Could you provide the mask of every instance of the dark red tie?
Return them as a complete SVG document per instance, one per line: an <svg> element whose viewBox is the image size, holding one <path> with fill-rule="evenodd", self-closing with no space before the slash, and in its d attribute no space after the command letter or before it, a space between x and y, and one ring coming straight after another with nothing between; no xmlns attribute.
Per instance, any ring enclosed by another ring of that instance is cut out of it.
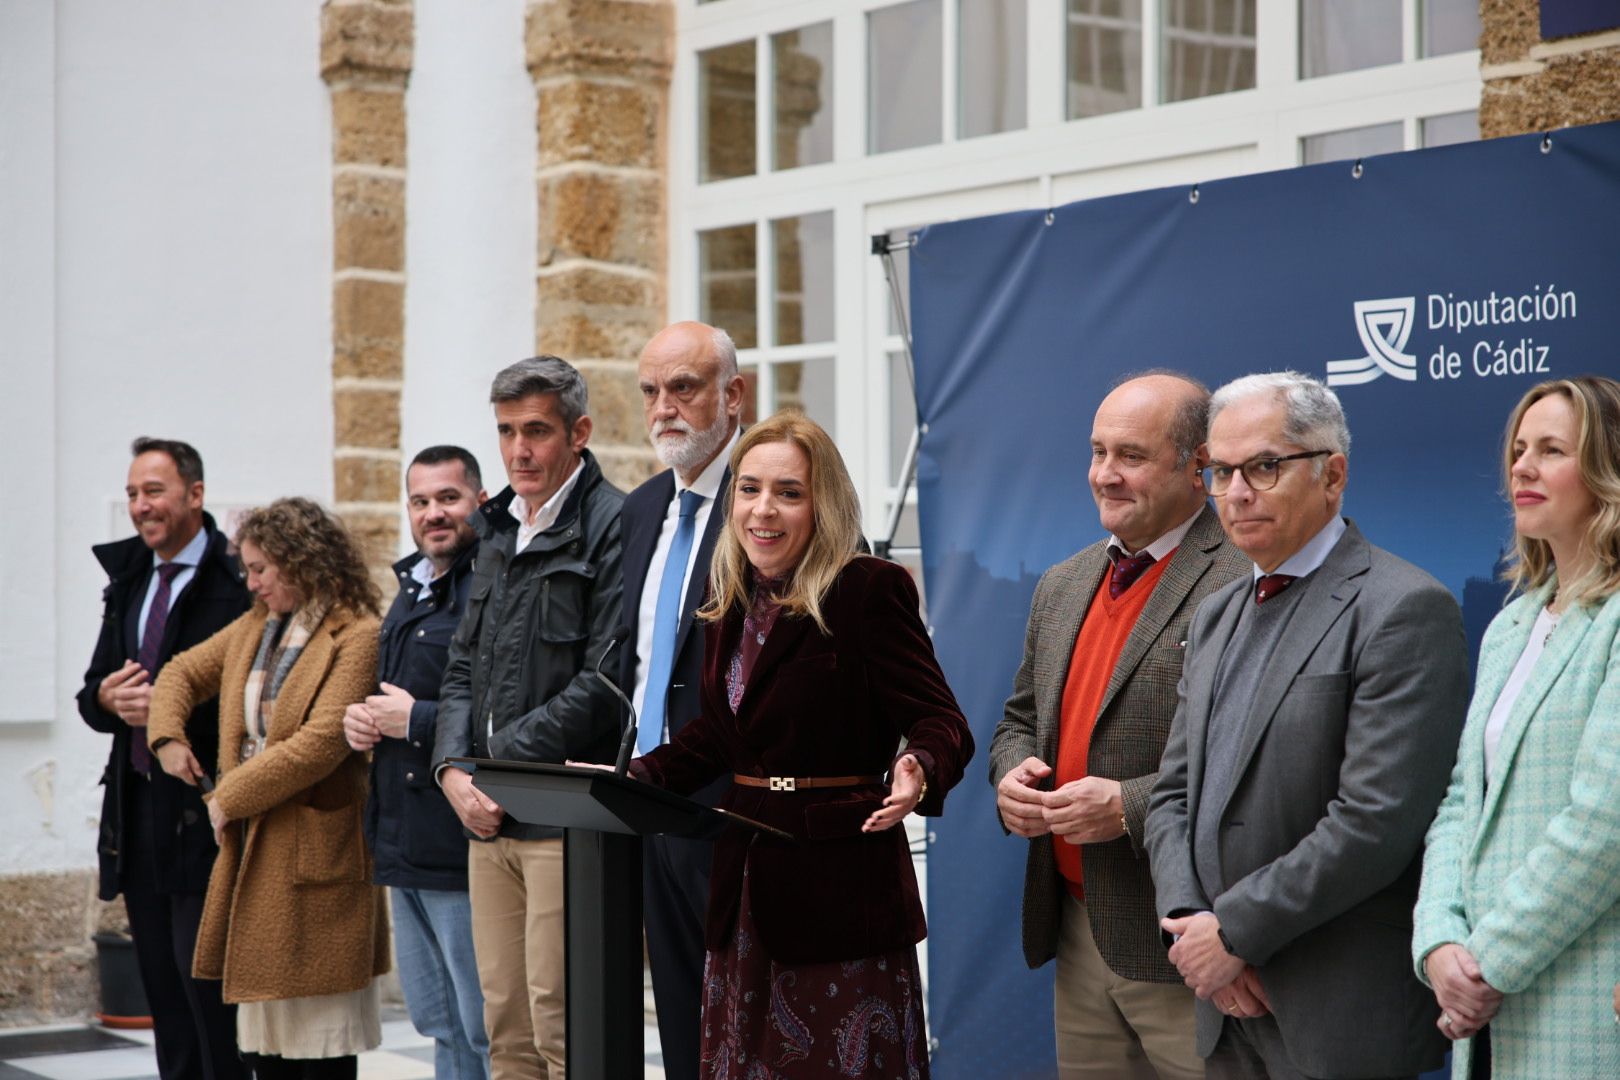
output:
<svg viewBox="0 0 1620 1080"><path fill-rule="evenodd" d="M1113 564L1110 570L1108 587L1111 598L1116 599L1129 589L1134 582L1156 561L1153 556L1145 551L1135 556L1126 556L1116 547L1111 547L1108 552Z"/></svg>
<svg viewBox="0 0 1620 1080"><path fill-rule="evenodd" d="M1298 578L1294 575L1271 574L1261 576L1256 583L1255 599L1257 604L1261 604L1285 590L1292 583Z"/></svg>
<svg viewBox="0 0 1620 1080"><path fill-rule="evenodd" d="M174 578L183 570L189 568L185 564L165 563L157 566L158 584L148 612L136 661L147 673L149 682L154 681L170 607L171 589ZM150 775L153 761L146 740L146 732L143 728L132 732L130 747L130 757L133 767L143 775Z"/></svg>

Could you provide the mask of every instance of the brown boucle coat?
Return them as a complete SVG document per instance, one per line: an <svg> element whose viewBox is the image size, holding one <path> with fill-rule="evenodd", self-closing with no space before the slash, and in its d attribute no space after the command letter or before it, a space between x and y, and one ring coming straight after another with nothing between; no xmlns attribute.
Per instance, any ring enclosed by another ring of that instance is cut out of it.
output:
<svg viewBox="0 0 1620 1080"><path fill-rule="evenodd" d="M314 631L276 696L265 747L246 763L239 759L244 731L244 687L268 614L261 604L201 644L171 659L160 674L151 699L148 738L184 741L184 720L196 704L218 693L221 738L214 799L229 820L209 884L193 965L194 977L223 980L223 999L234 1003L340 993L358 989L389 968L388 927L382 891L371 884L371 860L361 833L368 770L365 756L351 751L343 738L342 717L347 705L362 700L374 687L379 623L374 618L333 610Z"/></svg>

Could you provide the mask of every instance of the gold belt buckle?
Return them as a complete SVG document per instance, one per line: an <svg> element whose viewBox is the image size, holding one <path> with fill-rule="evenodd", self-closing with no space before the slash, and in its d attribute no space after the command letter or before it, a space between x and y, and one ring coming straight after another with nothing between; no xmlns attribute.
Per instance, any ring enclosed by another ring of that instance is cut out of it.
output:
<svg viewBox="0 0 1620 1080"><path fill-rule="evenodd" d="M796 790L796 779L792 776L787 777L773 776L769 778L769 790L774 791L782 791L791 792Z"/></svg>

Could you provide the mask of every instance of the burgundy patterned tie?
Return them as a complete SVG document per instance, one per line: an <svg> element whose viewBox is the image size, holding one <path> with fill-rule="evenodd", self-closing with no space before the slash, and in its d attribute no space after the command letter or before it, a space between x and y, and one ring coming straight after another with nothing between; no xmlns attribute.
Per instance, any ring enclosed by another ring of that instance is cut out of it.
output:
<svg viewBox="0 0 1620 1080"><path fill-rule="evenodd" d="M1112 563L1110 571L1108 587L1111 598L1117 599L1156 561L1153 556L1145 551L1135 556L1126 557L1119 548L1111 546L1108 550Z"/></svg>
<svg viewBox="0 0 1620 1080"><path fill-rule="evenodd" d="M157 567L158 585L148 612L136 661L147 672L149 683L155 678L170 606L171 588L174 578L183 570L189 568L185 564L163 563ZM152 759L147 745L145 728L131 732L130 759L135 770L144 775L151 775Z"/></svg>
<svg viewBox="0 0 1620 1080"><path fill-rule="evenodd" d="M1256 583L1255 599L1257 604L1261 604L1283 591L1298 578L1293 575L1272 574L1260 576Z"/></svg>

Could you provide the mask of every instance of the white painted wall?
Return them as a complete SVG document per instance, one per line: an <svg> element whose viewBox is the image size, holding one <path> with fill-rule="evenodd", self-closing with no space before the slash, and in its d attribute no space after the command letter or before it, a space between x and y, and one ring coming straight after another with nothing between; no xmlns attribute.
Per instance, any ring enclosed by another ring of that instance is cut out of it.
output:
<svg viewBox="0 0 1620 1080"><path fill-rule="evenodd" d="M416 53L407 102L408 140L405 385L402 396L402 445L406 460L425 445L449 442L467 447L478 459L491 495L506 485L487 397L491 378L503 366L534 353L536 190L535 92L524 63L524 0L496 0L472 5L461 0L416 0ZM408 529L401 524L402 551L410 550Z"/></svg>
<svg viewBox="0 0 1620 1080"><path fill-rule="evenodd" d="M289 492L331 500L331 140L328 96L319 74L319 0L246 5L185 1L38 0L0 5L0 235L0 456L9 527L0 530L0 636L7 695L33 704L28 716L0 710L0 874L93 866L100 777L108 742L80 722L73 700L97 635L103 577L89 546L131 532L121 510L130 438L144 433L186 438L205 456L210 505L252 505Z"/></svg>

